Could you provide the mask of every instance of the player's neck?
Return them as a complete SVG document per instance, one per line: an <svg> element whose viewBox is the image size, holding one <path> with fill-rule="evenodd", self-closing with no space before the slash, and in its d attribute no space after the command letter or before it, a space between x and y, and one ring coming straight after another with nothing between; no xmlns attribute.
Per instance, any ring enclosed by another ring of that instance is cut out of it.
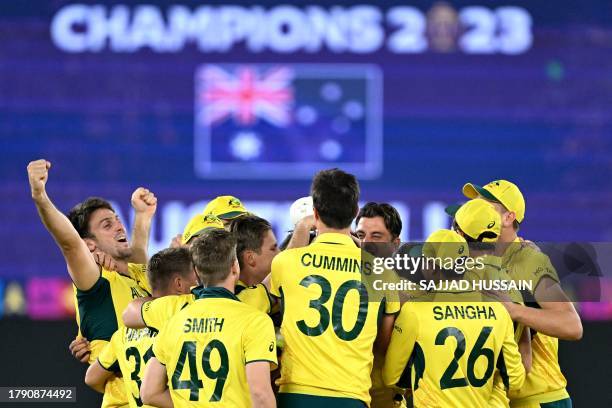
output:
<svg viewBox="0 0 612 408"><path fill-rule="evenodd" d="M513 229L506 229L501 232L500 237L498 241L496 253L503 254L508 247L516 240L517 236L517 232Z"/></svg>
<svg viewBox="0 0 612 408"><path fill-rule="evenodd" d="M350 226L346 228L342 229L338 229L332 228L326 226L321 223L319 225L317 230L319 235L327 233L332 233L348 235L350 236Z"/></svg>
<svg viewBox="0 0 612 408"><path fill-rule="evenodd" d="M235 288L236 282L235 278L230 275L227 279L214 285L214 287L221 287L226 289L232 293L235 293Z"/></svg>
<svg viewBox="0 0 612 408"><path fill-rule="evenodd" d="M117 272L118 272L123 275L128 276L130 276L128 268L128 264L127 261L114 260L117 266Z"/></svg>
<svg viewBox="0 0 612 408"><path fill-rule="evenodd" d="M240 273L240 278L239 278L241 282L248 286L253 286L258 284L261 283L254 275L245 271L246 270L241 270Z"/></svg>

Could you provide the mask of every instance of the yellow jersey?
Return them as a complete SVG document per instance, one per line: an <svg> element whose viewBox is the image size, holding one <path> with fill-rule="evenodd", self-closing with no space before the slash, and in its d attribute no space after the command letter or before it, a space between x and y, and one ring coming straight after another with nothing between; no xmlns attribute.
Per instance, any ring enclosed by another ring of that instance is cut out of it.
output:
<svg viewBox="0 0 612 408"><path fill-rule="evenodd" d="M494 255L483 255L482 260L485 267L481 270L473 268L465 272L465 280L498 280L511 281L512 279L501 266L502 264L502 258ZM494 389L488 404L488 408L506 408L510 407L510 401L507 394L507 391L499 372L495 372ZM516 289L512 289L505 292L511 299L515 303L523 304L523 300L521 292ZM524 329L524 325L514 323L514 337L518 345Z"/></svg>
<svg viewBox="0 0 612 408"><path fill-rule="evenodd" d="M146 326L159 331L169 319L181 310L194 302L196 298L193 293L181 295L171 295L158 298L145 302L141 305L141 316ZM249 305L267 314L271 314L271 299L267 289L262 283L254 286L247 286L239 281L236 287L236 296L240 301ZM198 286L197 290L202 289Z"/></svg>
<svg viewBox="0 0 612 408"><path fill-rule="evenodd" d="M395 323L383 370L385 384L405 388L412 383L414 407L487 407L493 392L495 371L498 370L506 386L511 389L518 389L524 382L525 372L514 336L512 320L503 305L497 302L482 302L482 296L477 292L470 291L462 292L457 291L446 297L455 301L439 301L446 294L436 293L427 301L405 303Z"/></svg>
<svg viewBox="0 0 612 408"><path fill-rule="evenodd" d="M546 403L569 398L566 388L567 382L561 371L558 359L558 339L538 333L532 330L532 368L528 374L524 385L521 389L510 392L511 407L518 408L535 403ZM538 285L545 276L558 283L559 281L556 271L547 255L532 247L522 242L517 238L507 249L502 258L502 266L513 280L526 280L532 283L533 292L525 294L526 305L533 307L539 307L533 296Z"/></svg>
<svg viewBox="0 0 612 408"><path fill-rule="evenodd" d="M140 389L146 363L153 355L152 347L154 338L157 332L148 328L140 329L133 329L122 327L114 333L111 339L102 350L98 356L98 361L102 367L109 371L115 371L118 364L121 372L130 408L145 407L151 407L143 404L140 397Z"/></svg>
<svg viewBox="0 0 612 408"><path fill-rule="evenodd" d="M166 367L171 397L176 408L189 407L252 407L245 369L249 362L266 361L271 363L272 369L277 365L275 331L270 317L254 308L239 301L235 295L224 288L216 287L194 289L196 300L170 319L155 339L153 347L154 356Z"/></svg>
<svg viewBox="0 0 612 408"><path fill-rule="evenodd" d="M281 331L284 341L283 353L281 357L281 377L277 382L282 392L357 399L369 405L374 341L377 335L379 319L382 313L394 314L399 311L399 302L389 301L383 296L373 297L362 273L361 251L348 235L333 233L320 234L310 246L286 250L277 255L272 262L271 283L270 293L281 299L283 313Z"/></svg>
<svg viewBox="0 0 612 408"><path fill-rule="evenodd" d="M123 324L121 315L127 306L133 299L150 295L149 286L146 276L146 265L128 263L128 270L130 277L102 268L100 276L92 288L84 292L73 286L76 312L76 318L80 334L90 341L90 349L89 364L95 362L99 354L114 334ZM107 382L102 404L102 408L116 408L128 406L128 399L125 393L122 378L115 378Z"/></svg>

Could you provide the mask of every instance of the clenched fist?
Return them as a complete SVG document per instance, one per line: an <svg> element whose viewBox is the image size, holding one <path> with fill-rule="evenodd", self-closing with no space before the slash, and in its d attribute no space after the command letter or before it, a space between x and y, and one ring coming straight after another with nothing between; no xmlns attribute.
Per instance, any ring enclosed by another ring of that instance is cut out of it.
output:
<svg viewBox="0 0 612 408"><path fill-rule="evenodd" d="M51 167L51 163L43 159L30 162L27 167L28 176L31 189L31 194L33 199L36 199L42 196L45 192L45 186L48 179L48 171Z"/></svg>
<svg viewBox="0 0 612 408"><path fill-rule="evenodd" d="M131 198L131 202L132 206L136 212L141 212L152 216L155 213L157 204L157 199L153 193L147 189L143 187L138 187L133 193Z"/></svg>

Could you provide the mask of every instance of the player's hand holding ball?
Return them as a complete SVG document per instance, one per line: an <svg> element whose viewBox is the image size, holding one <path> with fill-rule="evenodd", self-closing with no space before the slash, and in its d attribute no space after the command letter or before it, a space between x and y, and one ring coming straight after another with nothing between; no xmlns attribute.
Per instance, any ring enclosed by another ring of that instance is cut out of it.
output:
<svg viewBox="0 0 612 408"><path fill-rule="evenodd" d="M132 206L136 212L140 212L152 216L154 215L156 210L157 204L157 199L153 193L147 189L143 187L138 187L133 193L131 198L131 202Z"/></svg>
<svg viewBox="0 0 612 408"><path fill-rule="evenodd" d="M43 159L41 159L34 161L30 162L27 167L29 181L31 189L32 198L35 200L39 199L44 196L45 190L45 186L48 179L48 171L51 167L51 163Z"/></svg>

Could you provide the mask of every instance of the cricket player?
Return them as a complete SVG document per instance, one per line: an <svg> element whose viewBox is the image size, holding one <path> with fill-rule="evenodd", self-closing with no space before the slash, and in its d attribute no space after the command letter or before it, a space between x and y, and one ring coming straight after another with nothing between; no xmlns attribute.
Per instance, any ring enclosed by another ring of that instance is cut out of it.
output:
<svg viewBox="0 0 612 408"><path fill-rule="evenodd" d="M512 279L532 281L534 290L530 293L532 302L527 305L514 303L502 297L503 302L514 321L532 329L532 366L523 387L510 393L511 408L530 408L554 406L560 408L572 407L572 403L566 388L567 382L561 371L558 360L558 339L569 340L579 340L582 336L582 325L578 314L560 286L557 274L548 257L532 246L524 244L518 237L518 231L525 218L525 201L522 193L516 185L506 180L495 180L482 187L471 183L464 184L463 194L471 200L478 197L490 201L501 216L502 230L498 244L503 252L502 267Z"/></svg>
<svg viewBox="0 0 612 408"><path fill-rule="evenodd" d="M272 321L266 314L238 300L233 292L240 273L236 253L236 241L232 234L224 230L213 229L196 238L190 249L194 265L200 281L204 286L193 291L197 299L169 320L156 338L153 347L153 355L147 366L141 390L143 403L161 407L266 407L276 407L269 373L277 364L275 335Z"/></svg>
<svg viewBox="0 0 612 408"><path fill-rule="evenodd" d="M135 249L130 246L125 228L109 203L101 198L91 198L74 207L66 217L56 208L47 193L46 189L51 163L42 159L29 163L27 168L32 198L37 208L41 220L58 245L65 259L70 277L74 285L78 324L80 334L89 341L89 362L93 364L101 350L121 324L121 312L132 299L149 295L144 265L133 264L129 262ZM146 189L137 189L132 198L137 218L145 218L137 221L141 233L144 229L148 235L147 219L149 223L156 209L156 198ZM128 402L121 379L117 379L107 382L102 407L126 407ZM96 251L101 251L111 256L114 260L119 272L99 267L92 254ZM137 240L144 247L139 249L140 261L146 261L146 243L148 238Z"/></svg>
<svg viewBox="0 0 612 408"><path fill-rule="evenodd" d="M394 319L400 303L388 302L384 299L370 299L367 288L362 281L361 251L351 237L350 224L358 212L359 186L354 176L336 168L317 173L312 181L311 194L313 200L317 237L309 246L282 251L272 261L271 294L280 299L283 310L281 333L284 339L284 347L281 359L281 378L276 382L280 386L278 401L280 407L362 407L370 403L371 372L373 361L373 346L379 330L379 317L383 322Z"/></svg>
<svg viewBox="0 0 612 408"><path fill-rule="evenodd" d="M412 385L415 408L424 407L487 407L494 390L494 373L498 371L507 387L518 390L525 380L525 372L514 336L513 323L504 307L498 302L483 302L483 295L475 290L442 289L424 295L425 299L404 303L395 323L383 370L383 379L387 385L403 388ZM433 248L434 254L429 256L458 259L469 255L470 250L465 239L455 232L448 230L441 230L433 233L427 240L423 248L424 253ZM454 271L438 268L423 274L429 278L456 281L462 280L465 276Z"/></svg>
<svg viewBox="0 0 612 408"><path fill-rule="evenodd" d="M86 384L100 392L104 393L105 383L112 377L118 366L121 373L127 394L130 408L134 408L143 406L140 396L140 388L145 366L152 355L152 344L157 331L149 328L137 329L122 327L113 334L110 341L102 350L98 356L97 361L88 368L85 378ZM149 281L155 298L161 298L168 295L176 295L190 293L191 287L197 286L197 282L188 247L165 249L152 256L147 269Z"/></svg>
<svg viewBox="0 0 612 408"><path fill-rule="evenodd" d="M270 225L266 220L252 215L248 215L235 220L232 225L233 232L237 238L238 252L237 256L245 268L240 270L240 279L237 283L235 293L240 300L266 313L272 313L274 303L266 287L261 281L265 276L269 275L273 256L277 253L276 241ZM136 299L130 303L123 313L123 320L126 326L132 328L148 328L160 330L167 321L187 305L192 303L196 300L193 294L189 293L181 296L167 296L155 299L149 298L142 298ZM224 225L220 220L211 214L207 215L197 214L187 225L182 235L184 244L189 247L195 238L212 229L223 229Z"/></svg>
<svg viewBox="0 0 612 408"><path fill-rule="evenodd" d="M385 203L368 202L360 209L355 221L356 228L355 232L361 243L361 246L381 256L389 256L397 251L399 247L402 222L397 210L389 204ZM390 408L402 406L403 396L398 394L394 388L385 386L382 377L382 369L384 361L384 350L375 350L371 376L372 384L370 391L372 408Z"/></svg>

